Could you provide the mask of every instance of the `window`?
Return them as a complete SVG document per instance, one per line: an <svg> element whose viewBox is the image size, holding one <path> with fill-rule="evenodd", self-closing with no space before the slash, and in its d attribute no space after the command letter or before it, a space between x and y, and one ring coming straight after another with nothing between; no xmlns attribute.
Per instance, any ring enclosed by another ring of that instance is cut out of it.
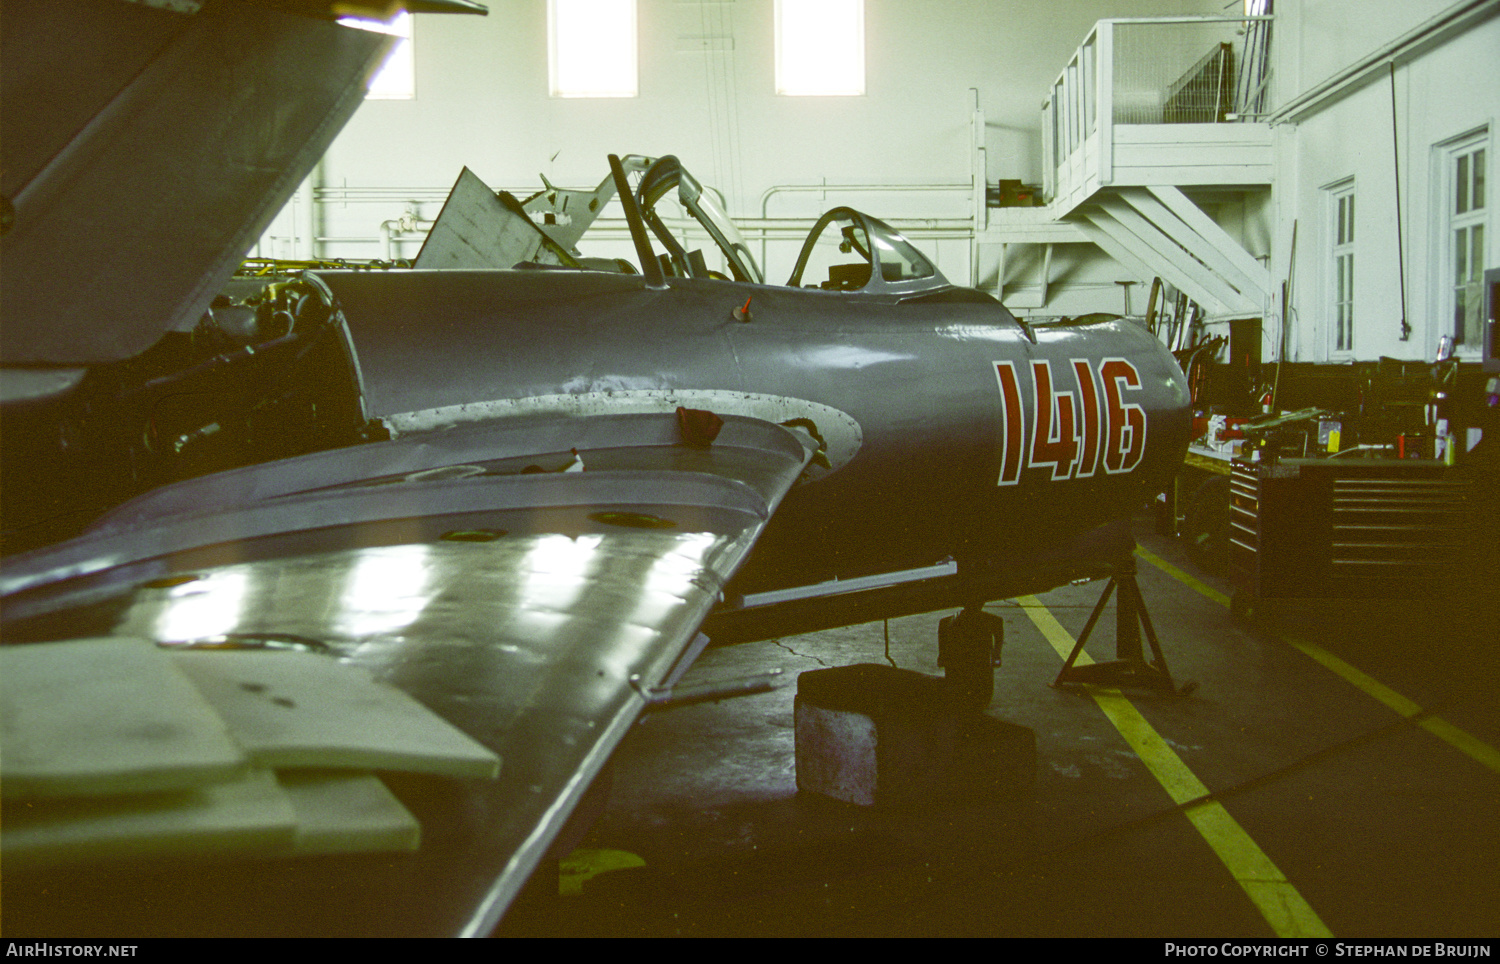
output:
<svg viewBox="0 0 1500 964"><path fill-rule="evenodd" d="M775 60L776 90L778 94L798 96L856 96L865 94L864 31L863 0L775 0Z"/></svg>
<svg viewBox="0 0 1500 964"><path fill-rule="evenodd" d="M1330 307L1331 329L1331 349L1333 353L1348 353L1353 351L1353 314L1355 215L1355 193L1353 181L1347 181L1328 189L1328 202L1330 217L1331 265L1332 283L1330 287L1332 298Z"/></svg>
<svg viewBox="0 0 1500 964"><path fill-rule="evenodd" d="M414 58L412 44L412 19L410 13L400 12L388 22L350 17L340 18L339 23L348 26L391 35L402 38L391 51L384 65L372 80L366 95L367 99L415 99Z"/></svg>
<svg viewBox="0 0 1500 964"><path fill-rule="evenodd" d="M1482 276L1486 263L1487 190L1488 131L1483 131L1443 148L1441 154L1445 170L1443 261L1446 271L1444 293L1446 305L1452 311L1443 313L1452 319L1448 332L1453 335L1455 343L1469 350L1478 350L1483 334Z"/></svg>
<svg viewBox="0 0 1500 964"><path fill-rule="evenodd" d="M550 93L556 97L582 98L635 97L638 93L637 44L637 17L635 0L548 0Z"/></svg>

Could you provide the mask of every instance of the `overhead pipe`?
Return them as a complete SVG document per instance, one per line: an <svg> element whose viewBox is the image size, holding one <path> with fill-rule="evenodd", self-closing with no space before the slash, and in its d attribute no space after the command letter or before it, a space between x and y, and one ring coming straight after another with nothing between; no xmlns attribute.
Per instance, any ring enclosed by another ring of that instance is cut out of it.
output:
<svg viewBox="0 0 1500 964"><path fill-rule="evenodd" d="M399 260L395 245L408 241L424 239L435 221L421 218L415 214L415 205L411 205L402 217L383 221L380 226L381 235L380 239L384 247L385 259L389 261ZM418 237L403 236L414 234ZM425 225L427 230L420 230Z"/></svg>

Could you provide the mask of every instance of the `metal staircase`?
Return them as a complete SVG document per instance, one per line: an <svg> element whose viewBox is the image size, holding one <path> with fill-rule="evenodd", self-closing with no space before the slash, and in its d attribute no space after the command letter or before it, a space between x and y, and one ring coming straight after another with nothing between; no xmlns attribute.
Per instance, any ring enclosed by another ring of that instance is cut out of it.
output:
<svg viewBox="0 0 1500 964"><path fill-rule="evenodd" d="M1054 84L1043 109L1044 190L1051 203L1043 209L992 209L975 243L1001 246L998 287L1008 303L1031 309L1047 308L1053 249L1056 244L1091 242L1145 284L1158 277L1199 305L1209 319L1261 318L1270 307L1271 283L1268 269L1193 199L1243 201L1248 195L1269 192L1272 174L1271 134L1259 113L1265 99L1270 17L1222 17L1218 16L1099 21ZM1016 245L1043 245L1040 282L1006 293L1006 249Z"/></svg>
<svg viewBox="0 0 1500 964"><path fill-rule="evenodd" d="M1159 276L1203 307L1210 316L1261 316L1269 299L1269 271L1175 186L1154 185L1103 189L1065 216L1090 240L1143 281Z"/></svg>

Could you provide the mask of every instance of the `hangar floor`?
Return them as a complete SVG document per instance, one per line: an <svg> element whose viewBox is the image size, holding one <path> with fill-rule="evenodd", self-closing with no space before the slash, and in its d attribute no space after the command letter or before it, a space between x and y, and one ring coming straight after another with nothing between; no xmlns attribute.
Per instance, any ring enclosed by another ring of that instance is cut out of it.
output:
<svg viewBox="0 0 1500 964"><path fill-rule="evenodd" d="M987 607L1006 620L1006 646L990 714L1035 729L1038 754L1034 789L989 806L935 807L916 813L861 809L797 794L793 754L794 675L807 669L887 659L883 623L707 651L690 673L695 679L723 678L781 666L788 682L768 693L676 708L644 717L616 754L608 808L580 846L584 865L636 864L596 874L570 897L538 884L514 906L498 935L918 936L933 935L1229 937L1494 937L1500 934L1500 749L1494 600L1466 616L1447 600L1289 605L1251 626L1230 619L1227 581L1200 572L1142 519L1139 582L1175 678L1199 684L1189 696L1049 687L1103 587L1099 582ZM935 673L938 613L889 622L889 654L900 667ZM1114 656L1112 608L1087 647L1100 660Z"/></svg>

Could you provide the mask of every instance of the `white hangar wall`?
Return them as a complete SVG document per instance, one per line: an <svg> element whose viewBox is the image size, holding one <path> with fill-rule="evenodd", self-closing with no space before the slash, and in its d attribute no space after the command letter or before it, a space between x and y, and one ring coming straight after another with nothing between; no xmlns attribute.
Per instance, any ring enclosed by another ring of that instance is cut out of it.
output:
<svg viewBox="0 0 1500 964"><path fill-rule="evenodd" d="M987 179L1043 180L1041 104L1058 72L1096 21L1107 18L1221 13L1218 0L1075 0L1062 4L1017 0L866 0L866 95L798 98L773 94L772 0L639 0L640 95L621 99L553 99L547 91L546 3L541 0L493 0L488 18L420 16L416 24L416 98L366 102L257 252L278 256L410 257L461 166L469 165L490 185L524 194L537 188L539 171L561 186L591 186L604 175L606 153L674 153L725 196L736 218L806 218L841 202L890 218L924 218L959 226L915 238L954 281L999 282L984 254L972 265L971 233L974 106L983 112ZM1277 0L1273 44L1273 185L1207 209L1243 247L1266 261L1274 294L1267 308L1265 357L1278 357L1285 329L1288 359L1331 362L1432 357L1439 335L1453 327L1447 145L1476 131L1491 145L1500 108L1500 25L1496 0L1361 0L1353 17L1349 0ZM1122 310L1119 282L1132 276L1091 244L1063 244L1044 267L1038 249L1014 251L1006 277L1011 289L1051 281L1040 315ZM1356 201L1351 345L1336 340L1335 199L1351 188ZM784 279L797 243L786 239L766 248L770 280ZM1487 213L1483 266L1496 264L1492 213ZM1489 185L1495 184L1495 150L1485 154ZM876 186L884 190L840 191L838 185ZM1290 310L1279 303L1285 281Z"/></svg>
<svg viewBox="0 0 1500 964"><path fill-rule="evenodd" d="M286 256L386 257L388 233L402 234L399 219L431 219L463 165L494 187L529 192L539 186L538 172L561 186L593 186L606 172L606 153L676 154L707 183L722 190L735 217L809 217L837 203L850 203L882 218L972 218L972 119L976 96L984 115L987 177L1041 182L1041 103L1062 65L1097 20L1111 17L1219 13L1221 0L866 0L866 95L857 97L787 97L774 94L772 0L639 0L639 97L614 99L565 99L548 96L545 0L489 0L489 17L422 16L415 23L416 97L405 101L367 101L330 149L319 172L273 227L260 254ZM1118 267L1101 257L1083 258L1067 279L1101 295L1099 310L1119 310ZM968 281L970 245L965 237L918 238L951 279ZM947 185L903 191L764 194L780 185ZM783 281L791 254L771 251L769 278ZM416 243L396 243L397 254L414 256Z"/></svg>
<svg viewBox="0 0 1500 964"><path fill-rule="evenodd" d="M1386 356L1413 361L1433 358L1439 337L1453 329L1449 145L1474 134L1486 145L1488 210L1482 266L1497 265L1494 225L1495 126L1500 112L1500 4L1433 0L1361 0L1357 17L1350 16L1350 3L1334 0L1284 0L1277 11L1279 110L1272 120L1275 152L1273 282L1291 279L1289 359L1322 362L1367 361ZM1355 198L1352 347L1340 351L1335 336L1337 195L1352 189ZM1478 352L1472 341L1459 349L1463 357ZM1407 333L1402 333L1404 278Z"/></svg>

